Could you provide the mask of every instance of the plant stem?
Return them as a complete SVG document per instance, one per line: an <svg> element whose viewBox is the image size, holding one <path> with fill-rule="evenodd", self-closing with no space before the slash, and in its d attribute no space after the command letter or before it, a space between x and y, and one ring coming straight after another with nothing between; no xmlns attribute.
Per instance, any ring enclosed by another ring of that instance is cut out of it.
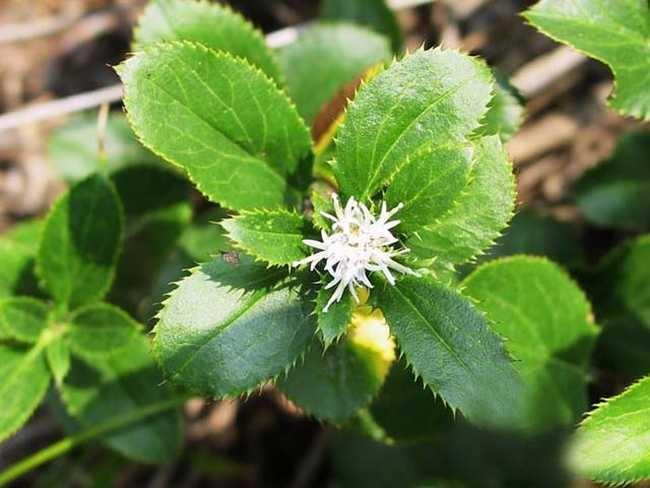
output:
<svg viewBox="0 0 650 488"><path fill-rule="evenodd" d="M149 405L136 411L109 419L77 434L65 438L19 461L0 472L0 486L3 486L39 466L61 456L76 447L88 441L148 417L171 409L184 403L186 399L174 399Z"/></svg>

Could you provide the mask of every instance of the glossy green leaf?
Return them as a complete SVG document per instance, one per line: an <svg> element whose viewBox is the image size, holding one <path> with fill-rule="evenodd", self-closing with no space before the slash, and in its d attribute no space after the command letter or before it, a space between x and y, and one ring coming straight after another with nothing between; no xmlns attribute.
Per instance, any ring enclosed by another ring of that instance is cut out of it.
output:
<svg viewBox="0 0 650 488"><path fill-rule="evenodd" d="M113 279L116 261L121 247L123 228L122 208L112 183L100 175L93 175L76 184L56 202L48 215L39 248L37 260L37 271L46 288L56 301L73 308L102 298L108 291Z"/></svg>
<svg viewBox="0 0 650 488"><path fill-rule="evenodd" d="M62 337L59 337L47 345L45 352L47 363L54 378L57 385L61 385L68 373L70 369L71 360L70 351L66 338Z"/></svg>
<svg viewBox="0 0 650 488"><path fill-rule="evenodd" d="M297 213L279 210L275 211L260 211L246 212L221 222L221 226L228 232L228 236L235 244L239 248L249 255L273 265L288 265L309 255L309 249L303 242L307 228L307 223L302 216Z"/></svg>
<svg viewBox="0 0 650 488"><path fill-rule="evenodd" d="M10 337L23 342L34 343L38 341L40 335L47 325L47 321L49 308L44 302L30 297L12 297L0 300L0 333L4 332Z"/></svg>
<svg viewBox="0 0 650 488"><path fill-rule="evenodd" d="M17 225L0 236L0 297L22 294L33 294L37 287L34 271L34 265L43 224L42 220L32 220Z"/></svg>
<svg viewBox="0 0 650 488"><path fill-rule="evenodd" d="M628 229L650 229L650 166L647 161L650 150L650 132L636 132L622 137L614 153L610 158L586 172L576 185L575 189L577 205L587 220L599 226Z"/></svg>
<svg viewBox="0 0 650 488"><path fill-rule="evenodd" d="M515 256L486 263L473 272L461 285L465 294L476 301L476 306L486 314L496 332L504 338L507 348L517 360L515 364L524 381L525 427L534 430L573 425L586 408L588 400L586 386L590 353L598 331L594 324L590 306L582 291L559 267L546 259L523 256Z"/></svg>
<svg viewBox="0 0 650 488"><path fill-rule="evenodd" d="M452 208L434 223L421 228L407 240L407 245L415 256L426 259L436 259L440 263L458 264L468 261L488 248L506 226L512 215L514 208L515 184L511 165L497 136L489 136L476 143L475 160L468 184Z"/></svg>
<svg viewBox="0 0 650 488"><path fill-rule="evenodd" d="M611 101L612 107L625 114L645 119L650 118L650 45L648 41L650 34L650 7L646 0L621 0L603 3L602 0L575 0L568 3L562 0L542 0L523 14L537 28L554 39L563 42L608 65L614 73L615 81L615 91Z"/></svg>
<svg viewBox="0 0 650 488"><path fill-rule="evenodd" d="M394 441L411 442L427 440L447 429L453 423L452 412L431 391L423 385L421 380L416 380L406 361L402 360L392 366L384 384L378 396L373 402L370 410L374 419L383 429L388 437Z"/></svg>
<svg viewBox="0 0 650 488"><path fill-rule="evenodd" d="M278 64L273 54L266 46L263 35L240 15L224 5L192 0L156 0L151 2L140 19L134 33L135 49L140 50L161 41L193 41L217 51L226 51L233 55L244 59L260 69L277 82L283 82Z"/></svg>
<svg viewBox="0 0 650 488"><path fill-rule="evenodd" d="M138 335L126 348L103 358L94 358L91 364L74 359L70 372L59 389L67 410L82 427L89 427L122 415L135 413L140 410L170 403L176 398L169 387L163 384L163 380L150 355L148 340ZM141 462L160 463L170 460L177 452L182 440L182 428L180 411L170 408L110 434L103 438L106 444L129 458Z"/></svg>
<svg viewBox="0 0 650 488"><path fill-rule="evenodd" d="M278 380L277 385L284 394L307 412L317 418L337 422L343 421L368 404L377 393L384 380L386 369L381 362L380 352L355 342L350 338L346 338L324 350L320 343L315 341L303 360L295 365L284 378Z"/></svg>
<svg viewBox="0 0 650 488"><path fill-rule="evenodd" d="M101 159L99 155L98 136L98 121L95 113L80 115L61 127L54 130L48 142L48 155L59 175L69 182L75 182L106 168L111 171L134 164L159 164L160 160L138 142L125 117L118 112L113 112L109 115L103 135L103 146L105 153L105 159Z"/></svg>
<svg viewBox="0 0 650 488"><path fill-rule="evenodd" d="M295 103L300 114L310 125L324 105L332 99L340 89L360 75L366 69L376 64L390 60L391 56L390 46L385 38L368 30L348 24L316 24L305 29L299 36L297 40L279 51L279 59L287 80L287 92Z"/></svg>
<svg viewBox="0 0 650 488"><path fill-rule="evenodd" d="M385 284L372 292L379 294L379 303L392 332L396 336L399 346L416 375L454 410L459 410L473 422L494 425L513 425L519 422L521 402L521 381L499 337L492 331L487 319L473 306L471 302L456 291L441 286L426 278L407 277L393 286Z"/></svg>
<svg viewBox="0 0 650 488"><path fill-rule="evenodd" d="M135 55L121 65L118 71L125 86L125 103L132 126L145 145L172 163L185 169L198 188L210 199L237 210L278 207L284 205L287 198L287 176L300 170L312 158L310 135L295 109L275 84L248 63L223 52L216 52L199 45L184 42L158 45Z"/></svg>
<svg viewBox="0 0 650 488"><path fill-rule="evenodd" d="M9 343L0 343L0 376L2 380L0 384L0 397L2 401L2 408L0 408L0 441L5 439L19 429L30 417L43 398L48 388L50 377L41 346L35 346L30 348Z"/></svg>
<svg viewBox="0 0 650 488"><path fill-rule="evenodd" d="M335 21L345 21L368 27L373 30L388 37L391 41L393 51L398 52L402 51L403 36L395 14L387 5L385 0L357 0L353 1L343 0L324 0L321 4L321 17L326 20Z"/></svg>
<svg viewBox="0 0 650 488"><path fill-rule="evenodd" d="M77 310L69 319L69 331L67 339L71 349L78 355L91 358L108 355L129 345L140 332L141 326L127 314L117 307L104 303L100 303L83 307Z"/></svg>
<svg viewBox="0 0 650 488"><path fill-rule="evenodd" d="M346 292L339 301L332 304L326 312L322 312L333 292L332 290L326 290L324 286L321 286L318 291L316 299L317 329L320 334L323 343L326 348L341 337L347 330L351 320L355 304L351 294Z"/></svg>
<svg viewBox="0 0 650 488"><path fill-rule="evenodd" d="M365 201L390 182L385 199L394 206L401 202L406 206L399 214L404 226L433 220L450 207L453 200L465 185L470 165L470 145L466 137L477 128L492 96L493 79L488 67L475 59L455 51L439 49L420 50L398 61L364 85L348 108L345 123L339 130L334 171L342 192L347 196L355 196Z"/></svg>
<svg viewBox="0 0 650 488"><path fill-rule="evenodd" d="M155 329L155 354L167 378L205 396L220 397L241 394L278 375L295 362L312 338L315 326L308 303L301 301L296 291L288 288L270 289L285 273L281 270L270 270L242 256L239 264L230 264L218 258L193 270L191 275L182 280L164 304Z"/></svg>
<svg viewBox="0 0 650 488"><path fill-rule="evenodd" d="M519 92L509 83L508 79L497 70L493 70L496 80L494 96L490 102L488 109L482 120L482 125L476 133L481 136L490 135L499 135L502 142L506 142L512 137L522 124L524 116L524 109Z"/></svg>
<svg viewBox="0 0 650 488"><path fill-rule="evenodd" d="M577 431L570 452L570 464L581 476L607 484L626 484L650 478L650 416L648 412L650 408L650 377L646 377L627 389L621 394L606 401L592 411Z"/></svg>

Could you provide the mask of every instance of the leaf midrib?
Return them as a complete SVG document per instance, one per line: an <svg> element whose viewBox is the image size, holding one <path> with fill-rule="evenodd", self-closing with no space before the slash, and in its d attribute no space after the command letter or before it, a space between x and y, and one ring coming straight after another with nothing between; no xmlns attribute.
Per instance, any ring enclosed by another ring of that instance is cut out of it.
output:
<svg viewBox="0 0 650 488"><path fill-rule="evenodd" d="M220 324L215 326L214 330L209 334L201 338L202 343L194 350L174 374L177 378L183 372L201 351L205 347L237 321L241 317L259 302L268 295L268 294L263 291L256 292L248 300L245 305L233 313Z"/></svg>
<svg viewBox="0 0 650 488"><path fill-rule="evenodd" d="M385 161L412 126L424 116L432 109L444 100L464 86L469 81L476 77L472 75L461 80L454 86L445 91L436 98L428 105L403 128L377 164L362 196L362 199L369 197L368 193L372 188L374 183L382 168Z"/></svg>
<svg viewBox="0 0 650 488"><path fill-rule="evenodd" d="M186 104L180 99L170 92L162 85L158 83L156 79L142 77L143 80L153 85L164 93L177 103L181 107L206 125L212 130L216 132L235 146L250 158L260 162L266 166L283 184L285 181L283 177L267 160L259 158L258 155L252 153L248 150L242 147L240 143L236 141L224 133L221 129L217 128L209 121ZM186 134L186 131L181 131L181 133Z"/></svg>
<svg viewBox="0 0 650 488"><path fill-rule="evenodd" d="M439 333L435 328L426 318L409 298L402 292L398 286L395 286L395 290L403 299L422 321L426 324L433 334L469 373L474 377L474 370L466 363L443 337Z"/></svg>

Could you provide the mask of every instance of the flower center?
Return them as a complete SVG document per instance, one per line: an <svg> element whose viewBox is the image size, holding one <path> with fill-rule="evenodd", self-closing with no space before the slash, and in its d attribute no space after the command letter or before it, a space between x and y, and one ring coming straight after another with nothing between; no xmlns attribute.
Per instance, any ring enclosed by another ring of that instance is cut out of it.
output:
<svg viewBox="0 0 650 488"><path fill-rule="evenodd" d="M326 312L331 305L340 300L347 287L354 299L359 302L356 287L373 287L368 277L367 272L381 272L392 286L396 281L391 271L416 275L413 270L392 259L409 251L407 248L396 249L392 247L400 241L390 231L399 224L400 220L390 220L393 215L403 207L402 203L388 212L386 202L382 202L380 215L376 218L364 204L350 197L344 208L340 204L337 194L333 194L332 198L335 211L335 216L321 211L323 216L332 221L331 234L321 230L322 241L304 240L303 242L317 251L307 258L293 263L294 266L310 264L313 271L320 262L325 261L324 268L333 278L324 289L336 288L323 311Z"/></svg>

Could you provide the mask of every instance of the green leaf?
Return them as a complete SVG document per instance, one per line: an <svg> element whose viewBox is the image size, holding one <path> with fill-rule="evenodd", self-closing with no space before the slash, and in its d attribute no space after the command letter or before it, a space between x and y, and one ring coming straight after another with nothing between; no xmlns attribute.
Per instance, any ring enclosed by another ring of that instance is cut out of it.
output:
<svg viewBox="0 0 650 488"><path fill-rule="evenodd" d="M47 325L49 308L44 302L30 297L13 297L0 300L0 333L5 332L8 336L17 340L29 343L33 343L37 342L42 332Z"/></svg>
<svg viewBox="0 0 650 488"><path fill-rule="evenodd" d="M615 92L610 101L611 107L626 114L645 119L650 118L650 45L648 41L650 34L650 7L646 0L622 0L605 4L600 0L576 0L568 4L562 0L543 0L523 14L536 28L554 39L563 42L608 65L614 73L615 81Z"/></svg>
<svg viewBox="0 0 650 488"><path fill-rule="evenodd" d="M99 153L97 127L98 123L96 113L87 113L74 118L68 123L54 130L48 141L48 156L59 174L68 182L75 182L106 168L111 171L134 164L159 164L160 160L138 142L125 117L121 114L113 112L109 115L103 137L105 159L101 159Z"/></svg>
<svg viewBox="0 0 650 488"><path fill-rule="evenodd" d="M387 370L382 361L381 352L347 337L326 349L316 340L302 361L295 365L285 377L278 380L277 385L284 394L307 412L317 418L338 423L350 417L356 412L368 404L377 393L383 383Z"/></svg>
<svg viewBox="0 0 650 488"><path fill-rule="evenodd" d="M402 360L392 366L379 395L372 403L371 412L374 419L384 430L391 440L405 442L415 442L430 439L441 432L449 428L453 421L451 411L423 385L421 381L416 381L406 362Z"/></svg>
<svg viewBox="0 0 650 488"><path fill-rule="evenodd" d="M128 346L140 332L141 326L127 314L117 307L104 303L100 303L86 306L77 310L69 319L69 332L67 337L70 348L78 355L93 359L97 356L104 356Z"/></svg>
<svg viewBox="0 0 650 488"><path fill-rule="evenodd" d="M434 223L420 229L408 239L406 244L416 256L425 259L436 259L441 263L460 264L471 259L487 249L499 235L511 217L514 209L515 184L511 165L497 136L489 136L476 143L475 160L468 184L452 208Z"/></svg>
<svg viewBox="0 0 650 488"><path fill-rule="evenodd" d="M569 457L571 465L580 475L599 482L619 485L643 480L650 477L650 416L647 412L650 408L650 377L646 377L627 389L623 393L604 402L596 410L592 411L579 428L572 444Z"/></svg>
<svg viewBox="0 0 650 488"><path fill-rule="evenodd" d="M67 410L81 426L86 428L125 414L132 414L141 409L150 409L156 405L169 403L175 396L165 384L150 356L148 340L141 336L136 336L127 347L104 358L94 358L91 365L79 360L73 360L72 368L59 390ZM167 461L176 455L182 439L182 428L180 412L176 409L166 411L146 418L106 436L103 440L107 445L131 459L142 462L159 463Z"/></svg>
<svg viewBox="0 0 650 488"><path fill-rule="evenodd" d="M391 41L393 51L397 53L402 50L403 36L395 14L387 5L385 0L357 0L353 1L343 0L324 0L321 5L321 18L332 21L346 21L365 26L387 36Z"/></svg>
<svg viewBox="0 0 650 488"><path fill-rule="evenodd" d="M190 186L188 181L166 167L147 165L138 165L122 169L112 174L111 176L124 207L126 216L126 240L117 267L115 280L110 295L110 301L141 318L148 319L152 316L142 306L143 297L150 293L154 279L160 268L176 247L180 237L189 225L192 214L191 205L188 201Z"/></svg>
<svg viewBox="0 0 650 488"><path fill-rule="evenodd" d="M486 255L479 260L488 260L492 258L523 254L543 256L569 267L578 267L586 264L586 257L580 241L580 236L573 224L557 220L550 215L545 215L530 209L518 211L513 218L503 236L498 239L495 244Z"/></svg>
<svg viewBox="0 0 650 488"><path fill-rule="evenodd" d="M136 50L141 50L160 41L194 41L216 51L225 51L235 56L246 60L263 71L281 85L282 78L275 55L267 47L262 33L240 15L226 6L203 1L181 0L156 0L150 3L141 17L134 32Z"/></svg>
<svg viewBox="0 0 650 488"><path fill-rule="evenodd" d="M492 330L486 318L464 297L454 290L443 287L426 278L408 278L399 281L394 287L386 284L376 289L383 313L408 362L419 377L454 410L458 409L473 422L492 425L517 425L520 416L521 382L499 338Z"/></svg>
<svg viewBox="0 0 650 488"><path fill-rule="evenodd" d="M465 294L476 301L476 306L486 314L496 332L504 338L508 350L517 360L515 364L524 381L525 427L534 430L573 425L586 408L588 400L586 386L590 353L598 333L589 304L581 290L557 265L545 259L522 256L516 256L486 263L473 272L461 285Z"/></svg>
<svg viewBox="0 0 650 488"><path fill-rule="evenodd" d="M297 40L279 51L279 59L287 80L287 92L295 103L299 112L310 126L325 104L331 100L340 89L360 75L366 69L379 63L390 60L391 56L390 46L385 38L370 31L352 25L342 24L316 24L305 29L299 36Z"/></svg>
<svg viewBox="0 0 650 488"><path fill-rule="evenodd" d="M346 332L351 321L355 304L351 294L345 293L341 299L330 306L327 312L322 311L331 297L333 290L326 290L322 285L318 291L316 299L317 329L320 334L323 344L326 349Z"/></svg>
<svg viewBox="0 0 650 488"><path fill-rule="evenodd" d="M646 132L636 132L622 137L613 155L602 163L586 172L577 183L575 189L577 206L588 221L599 226L627 229L650 229L650 166L647 161L650 153L650 134Z"/></svg>
<svg viewBox="0 0 650 488"><path fill-rule="evenodd" d="M43 225L43 220L32 220L14 226L0 237L0 297L22 294L35 294L37 287L37 282L34 272L34 264Z"/></svg>
<svg viewBox="0 0 650 488"><path fill-rule="evenodd" d="M650 234L646 234L635 239L629 241L616 248L601 261L597 267L593 281L592 293L594 297L594 302L598 307L598 314L606 320L622 317L630 317L639 321L650 330L650 289L647 285L650 279L650 269L647 265L650 261Z"/></svg>
<svg viewBox="0 0 650 488"><path fill-rule="evenodd" d="M486 66L472 58L452 50L436 50L418 51L393 64L385 71L377 75L361 89L348 109L345 123L339 130L334 171L342 191L347 196L354 195L365 201L390 182L385 199L393 206L403 202L405 208L398 214L404 228L411 228L433 221L451 207L454 199L466 184L471 162L471 146L467 138L478 126L492 95L493 81L490 71Z"/></svg>
<svg viewBox="0 0 650 488"><path fill-rule="evenodd" d="M48 214L37 257L37 271L46 288L57 302L72 308L104 298L113 280L115 265L120 249L123 231L123 218L121 205L111 182L101 175L93 175L76 184L58 200Z"/></svg>
<svg viewBox="0 0 650 488"><path fill-rule="evenodd" d="M198 188L210 199L237 210L278 207L284 205L288 192L286 177L298 171L312 158L309 132L286 96L265 76L246 62L223 52L212 51L202 46L189 43L173 43L155 46L132 57L120 66L119 73L125 86L125 103L132 126L145 145L172 163L185 169Z"/></svg>
<svg viewBox="0 0 650 488"><path fill-rule="evenodd" d="M650 279L650 271L647 264L650 260L650 235L646 234L620 245L603 258L594 271L586 276L584 281L594 304L599 323L603 326L603 332L598 342L596 354L598 365L616 373L624 378L633 379L650 372L650 358L647 353L650 343L650 294L647 284Z"/></svg>
<svg viewBox="0 0 650 488"><path fill-rule="evenodd" d="M246 212L221 222L221 226L226 229L229 238L235 242L237 247L243 250L249 255L264 261L272 265L288 265L309 255L309 248L302 242L307 231L307 223L302 216L296 213L281 210L273 211L258 210L260 211Z"/></svg>
<svg viewBox="0 0 650 488"><path fill-rule="evenodd" d="M155 329L154 351L165 376L189 389L205 396L222 397L243 393L278 375L295 362L312 338L315 326L309 307L298 299L296 291L286 288L270 289L285 273L281 270L270 270L243 257L238 265L232 265L218 258L193 270L192 274L183 280L165 303Z"/></svg>
<svg viewBox="0 0 650 488"><path fill-rule="evenodd" d="M48 365L57 385L58 386L62 384L70 369L71 360L70 355L70 349L65 338L59 337L47 345L45 352Z"/></svg>
<svg viewBox="0 0 650 488"><path fill-rule="evenodd" d="M50 377L41 347L37 346L30 348L9 343L0 343L0 376L2 380L0 384L0 398L2 398L2 407L0 411L0 441L2 441L19 429L30 417L43 398L48 388Z"/></svg>
<svg viewBox="0 0 650 488"><path fill-rule="evenodd" d="M524 109L521 96L515 87L511 85L507 78L498 71L492 70L496 80L494 95L489 105L488 110L482 120L482 125L476 134L483 136L488 135L499 135L502 142L506 142L512 137L522 124L524 117Z"/></svg>

